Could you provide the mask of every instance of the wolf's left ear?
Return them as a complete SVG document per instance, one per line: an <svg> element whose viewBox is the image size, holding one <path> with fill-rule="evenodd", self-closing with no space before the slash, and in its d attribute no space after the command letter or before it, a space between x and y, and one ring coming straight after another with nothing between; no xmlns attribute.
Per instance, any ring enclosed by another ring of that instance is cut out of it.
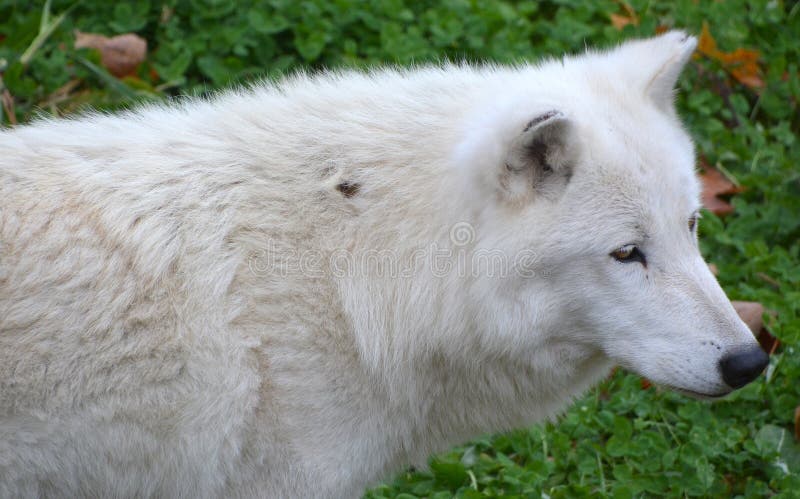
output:
<svg viewBox="0 0 800 499"><path fill-rule="evenodd" d="M573 124L563 112L552 110L539 115L530 120L517 136L511 142L505 159L504 172L501 176L501 185L509 201L521 201L540 197L552 198L558 195L571 177L575 149L575 145L571 139Z"/></svg>
<svg viewBox="0 0 800 499"><path fill-rule="evenodd" d="M632 44L633 54L625 54L628 58L627 64L640 65L640 70L644 70L644 91L661 109L671 109L674 95L674 89L679 76L696 48L697 39L681 31L672 31L657 37L637 43Z"/></svg>

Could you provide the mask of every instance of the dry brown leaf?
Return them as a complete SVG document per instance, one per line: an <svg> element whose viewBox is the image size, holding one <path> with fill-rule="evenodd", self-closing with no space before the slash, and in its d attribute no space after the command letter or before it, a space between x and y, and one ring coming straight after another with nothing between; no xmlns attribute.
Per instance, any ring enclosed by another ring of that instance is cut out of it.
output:
<svg viewBox="0 0 800 499"><path fill-rule="evenodd" d="M771 355L775 352L780 344L779 340L776 338L764 327L762 318L765 311L764 307L760 303L754 302L732 301L733 306L741 318L754 334L762 348ZM774 311L767 314L774 315Z"/></svg>
<svg viewBox="0 0 800 499"><path fill-rule="evenodd" d="M631 6L626 1L618 1L624 12L623 14L619 14L613 13L609 15L612 25L618 30L622 30L625 26L630 25L638 26L640 21L639 17Z"/></svg>
<svg viewBox="0 0 800 499"><path fill-rule="evenodd" d="M703 22L701 33L698 40L697 51L705 55L711 56L714 55L718 52L716 41L711 34L707 22Z"/></svg>
<svg viewBox="0 0 800 499"><path fill-rule="evenodd" d="M93 48L99 50L101 54L101 63L110 73L119 78L135 74L137 67L145 60L147 49L147 41L132 33L115 36L110 38L103 35L75 31L75 48Z"/></svg>
<svg viewBox="0 0 800 499"><path fill-rule="evenodd" d="M763 305L757 302L736 301L732 301L733 306L736 311L744 323L748 326L755 336L759 334L763 327L763 322L762 318L764 311Z"/></svg>
<svg viewBox="0 0 800 499"><path fill-rule="evenodd" d="M794 434L796 439L800 441L800 406L799 406L795 409L794 418L794 427L795 431Z"/></svg>
<svg viewBox="0 0 800 499"><path fill-rule="evenodd" d="M720 62L725 70L729 72L733 78L745 85L752 88L762 88L764 84L758 64L760 53L755 50L739 48L731 52L725 52L718 49L716 41L711 34L707 22L704 22L698 42L697 50L700 54Z"/></svg>
<svg viewBox="0 0 800 499"><path fill-rule="evenodd" d="M767 352L770 355L774 354L777 350L780 345L780 341L769 332L766 328L762 328L758 335L757 334L757 339L763 350Z"/></svg>
<svg viewBox="0 0 800 499"><path fill-rule="evenodd" d="M618 30L622 30L626 26L630 24L636 25L637 23L632 19L626 16L618 14L613 13L609 15L612 25Z"/></svg>
<svg viewBox="0 0 800 499"><path fill-rule="evenodd" d="M729 180L718 170L708 165L703 165L703 170L699 175L702 181L703 186L702 199L704 207L710 211L718 215L724 215L733 212L733 206L719 196L729 196L741 192L742 188L734 184Z"/></svg>

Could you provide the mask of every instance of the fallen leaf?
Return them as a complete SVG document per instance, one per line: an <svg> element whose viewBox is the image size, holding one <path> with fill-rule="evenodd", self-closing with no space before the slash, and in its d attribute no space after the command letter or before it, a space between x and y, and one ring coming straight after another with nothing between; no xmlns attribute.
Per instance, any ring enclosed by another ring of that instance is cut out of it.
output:
<svg viewBox="0 0 800 499"><path fill-rule="evenodd" d="M75 31L75 48L93 48L101 52L101 63L110 73L119 78L134 75L138 66L144 61L147 50L147 42L142 38L132 33L115 36L110 38L103 35Z"/></svg>
<svg viewBox="0 0 800 499"><path fill-rule="evenodd" d="M612 25L618 30L622 30L625 26L630 25L638 26L640 21L639 17L631 6L626 1L618 1L624 12L621 14L613 13L609 15Z"/></svg>
<svg viewBox="0 0 800 499"><path fill-rule="evenodd" d="M794 424L795 430L794 434L796 439L800 441L800 406L799 406L795 409L794 418Z"/></svg>
<svg viewBox="0 0 800 499"><path fill-rule="evenodd" d="M702 54L711 56L716 54L718 51L716 41L710 33L708 23L704 21L702 26L701 33L698 39L696 50Z"/></svg>
<svg viewBox="0 0 800 499"><path fill-rule="evenodd" d="M704 22L697 46L697 51L701 54L709 58L720 62L723 68L730 73L733 78L745 85L752 88L762 88L764 84L758 64L760 54L757 50L738 48L732 52L725 52L720 50L717 46L716 41L711 34L707 22Z"/></svg>
<svg viewBox="0 0 800 499"><path fill-rule="evenodd" d="M757 336L758 341L764 351L771 355L775 353L780 345L780 341L769 332L766 328L762 328L760 332Z"/></svg>
<svg viewBox="0 0 800 499"><path fill-rule="evenodd" d="M757 302L736 301L732 301L732 305L744 323L749 327L753 334L757 336L763 327L763 322L762 318L764 311L763 305Z"/></svg>
<svg viewBox="0 0 800 499"><path fill-rule="evenodd" d="M623 15L613 13L609 15L612 25L618 30L622 30L626 26L630 24L636 25L633 19Z"/></svg>
<svg viewBox="0 0 800 499"><path fill-rule="evenodd" d="M702 199L704 207L710 211L718 215L724 215L733 212L733 206L719 196L731 196L744 190L739 186L737 186L723 175L720 171L708 165L703 164L703 170L699 175L702 181L703 186Z"/></svg>
<svg viewBox="0 0 800 499"><path fill-rule="evenodd" d="M762 348L770 355L774 354L780 344L779 340L772 335L763 324L763 315L765 310L762 304L756 302L732 301L732 303L739 316L752 332L757 339ZM774 313L768 311L768 314L774 315Z"/></svg>
<svg viewBox="0 0 800 499"><path fill-rule="evenodd" d="M652 384L648 379L644 378L640 378L640 383L641 389L646 390L652 387Z"/></svg>

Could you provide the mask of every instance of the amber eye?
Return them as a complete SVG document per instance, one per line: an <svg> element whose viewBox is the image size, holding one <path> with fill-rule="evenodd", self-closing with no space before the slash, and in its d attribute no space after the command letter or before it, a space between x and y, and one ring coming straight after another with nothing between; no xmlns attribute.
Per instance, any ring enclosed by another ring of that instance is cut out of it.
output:
<svg viewBox="0 0 800 499"><path fill-rule="evenodd" d="M695 228L696 228L697 222L698 217L695 215L690 218L688 222L688 225L690 232L694 232Z"/></svg>
<svg viewBox="0 0 800 499"><path fill-rule="evenodd" d="M646 266L646 260L644 255L638 248L638 247L632 244L628 244L610 253L610 255L619 262L626 263L638 262Z"/></svg>

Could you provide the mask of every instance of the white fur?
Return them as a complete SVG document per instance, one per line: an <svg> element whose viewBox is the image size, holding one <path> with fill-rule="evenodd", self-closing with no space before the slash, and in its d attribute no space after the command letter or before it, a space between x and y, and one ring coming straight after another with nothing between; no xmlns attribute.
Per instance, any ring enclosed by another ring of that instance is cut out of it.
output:
<svg viewBox="0 0 800 499"><path fill-rule="evenodd" d="M703 262L686 222L699 205L692 143L677 121L670 95L679 71L694 48L694 40L676 31L653 39L630 42L614 50L523 67L451 66L298 77L201 101L147 108L118 115L40 122L0 133L0 497L355 497L367 486L429 455L480 433L514 428L552 416L618 364L674 388L713 396L727 391L716 366L722 353L753 341ZM516 141L529 121L551 115L528 134L562 142L546 154L551 170L531 168ZM647 253L648 266L615 262L609 252L635 242ZM497 274L470 270L475 262L506 262Z"/></svg>

